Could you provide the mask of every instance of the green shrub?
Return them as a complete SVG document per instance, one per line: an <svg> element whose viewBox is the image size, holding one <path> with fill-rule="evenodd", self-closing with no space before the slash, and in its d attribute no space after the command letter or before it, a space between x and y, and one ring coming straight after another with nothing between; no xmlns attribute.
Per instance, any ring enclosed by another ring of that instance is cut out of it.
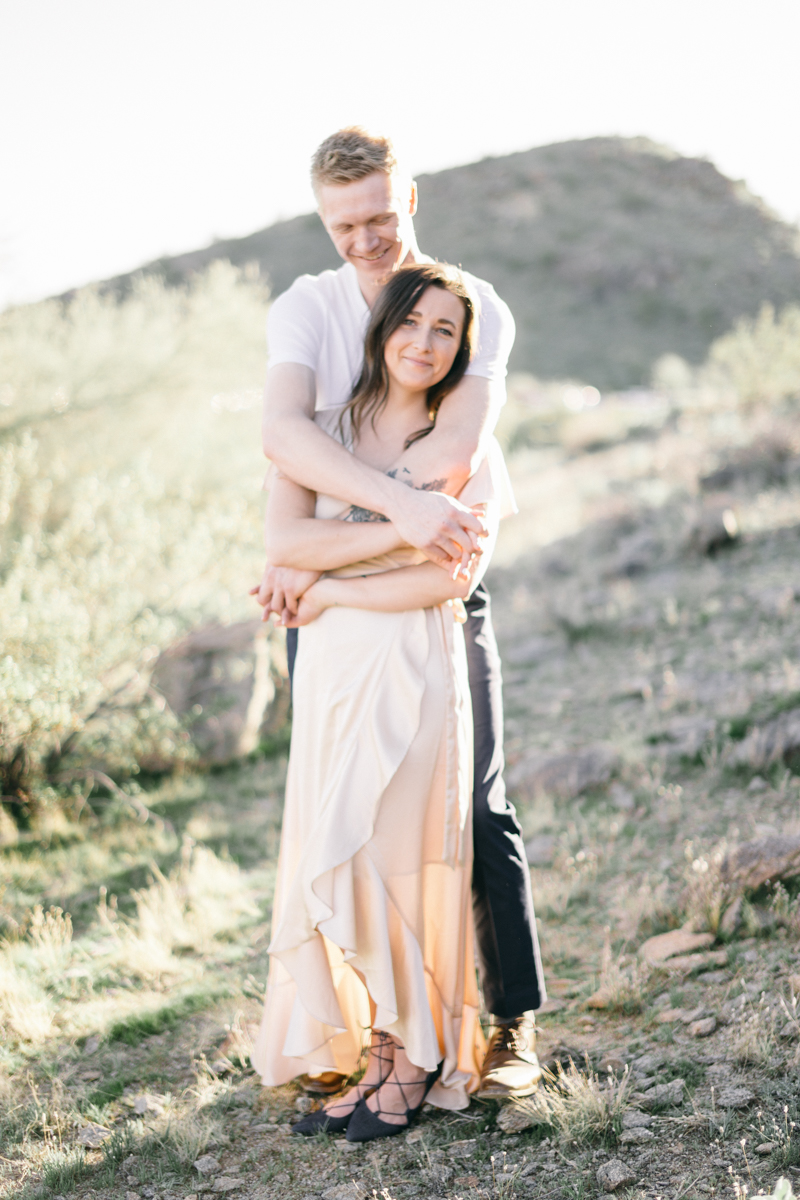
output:
<svg viewBox="0 0 800 1200"><path fill-rule="evenodd" d="M261 571L260 486L264 468L258 437L258 396L264 368L265 290L249 275L219 262L185 289L168 289L153 279L141 281L122 304L89 288L68 305L52 301L0 313L0 787L24 818L47 793L46 786L74 791L79 802L99 782L109 788L143 768L161 770L190 755L184 732L150 687L149 674L159 653L183 631L204 622L255 615L246 591Z"/></svg>

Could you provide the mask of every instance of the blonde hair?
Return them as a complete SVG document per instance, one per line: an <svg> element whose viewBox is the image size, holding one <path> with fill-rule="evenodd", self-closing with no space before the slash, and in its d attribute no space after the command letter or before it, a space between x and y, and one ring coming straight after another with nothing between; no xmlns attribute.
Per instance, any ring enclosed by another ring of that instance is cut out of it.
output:
<svg viewBox="0 0 800 1200"><path fill-rule="evenodd" d="M319 199L320 187L326 184L346 184L366 177L378 170L390 176L398 173L398 164L393 145L389 139L383 136L370 134L361 127L354 126L339 130L324 140L313 155L311 166L311 181L315 194Z"/></svg>

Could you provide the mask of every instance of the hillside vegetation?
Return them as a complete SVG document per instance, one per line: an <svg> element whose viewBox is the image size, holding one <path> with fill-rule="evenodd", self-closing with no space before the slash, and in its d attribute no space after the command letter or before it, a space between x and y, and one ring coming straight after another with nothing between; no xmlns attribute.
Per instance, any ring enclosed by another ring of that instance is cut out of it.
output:
<svg viewBox="0 0 800 1200"><path fill-rule="evenodd" d="M456 262L492 283L515 314L518 333L510 368L544 377L574 377L607 390L647 382L654 359L673 352L696 364L704 359L709 345L743 315L754 316L765 301L779 307L800 299L800 234L766 209L744 186L725 177L709 161L686 158L644 139L597 138L565 142L419 177L420 206L416 222L421 249L442 259ZM221 257L239 265L256 262L277 295L298 275L341 265L315 213L279 223L244 238L230 240L148 265L143 272L160 274L174 284ZM129 287L131 276L111 281L118 290Z"/></svg>
<svg viewBox="0 0 800 1200"><path fill-rule="evenodd" d="M552 1074L530 1106L474 1102L462 1113L426 1111L410 1133L348 1152L342 1139L287 1137L309 1100L296 1085L263 1089L248 1062L262 1003L286 768L285 747L264 747L238 766L203 772L187 761L185 733L149 682L154 657L184 629L252 612L245 590L260 567L258 406L267 298L259 282L219 262L181 289L141 279L123 305L90 289L70 305L35 305L0 316L0 635L2 639L0 865L0 1196L16 1200L180 1200L231 1193L239 1200L599 1200L611 1167L629 1183L628 1200L743 1200L800 1170L800 902L797 873L776 887L735 886L722 865L741 842L800 847L800 568L800 309L765 310L715 341L703 367L662 359L658 394L598 399L593 390L517 374L501 427L521 514L504 524L490 580L505 675L507 778L525 833L550 1000L540 1019L539 1051ZM640 954L644 940L671 931L710 949L654 964Z"/></svg>

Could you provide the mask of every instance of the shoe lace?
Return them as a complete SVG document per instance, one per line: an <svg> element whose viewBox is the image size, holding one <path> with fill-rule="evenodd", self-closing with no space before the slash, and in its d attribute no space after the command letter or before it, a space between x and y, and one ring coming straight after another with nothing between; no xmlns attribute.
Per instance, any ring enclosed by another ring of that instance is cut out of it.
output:
<svg viewBox="0 0 800 1200"><path fill-rule="evenodd" d="M527 1050L529 1045L529 1031L525 1023L519 1019L512 1022L504 1023L498 1026L493 1036L490 1052L510 1051L514 1053Z"/></svg>
<svg viewBox="0 0 800 1200"><path fill-rule="evenodd" d="M379 1067L379 1084L372 1083L366 1084L360 1081L355 1087L358 1100L362 1099L376 1090L385 1083L393 1068L394 1062L394 1044L389 1035L380 1030L373 1030L371 1040L369 1052L370 1057L377 1060ZM336 1108L353 1110L356 1102L334 1103L329 1103L324 1106L327 1113L332 1116L338 1115Z"/></svg>

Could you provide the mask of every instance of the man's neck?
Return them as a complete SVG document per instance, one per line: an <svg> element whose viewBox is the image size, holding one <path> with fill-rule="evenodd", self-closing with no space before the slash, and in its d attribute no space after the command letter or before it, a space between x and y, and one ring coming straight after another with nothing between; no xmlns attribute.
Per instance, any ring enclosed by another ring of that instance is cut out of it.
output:
<svg viewBox="0 0 800 1200"><path fill-rule="evenodd" d="M356 266L356 272L361 293L369 309L372 310L382 289L385 277L359 272ZM401 263L396 265L405 265L418 262L433 262L430 257L421 253L415 241L413 241Z"/></svg>

